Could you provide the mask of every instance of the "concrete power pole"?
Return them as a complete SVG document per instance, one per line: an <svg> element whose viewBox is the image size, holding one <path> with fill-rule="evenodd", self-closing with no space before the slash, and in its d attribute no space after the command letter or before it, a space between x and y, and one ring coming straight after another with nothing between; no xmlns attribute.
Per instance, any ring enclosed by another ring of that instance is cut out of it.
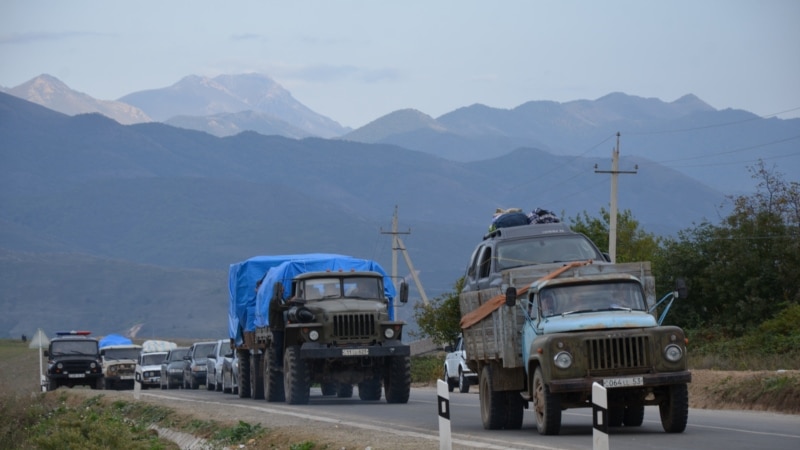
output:
<svg viewBox="0 0 800 450"><path fill-rule="evenodd" d="M392 222L392 232L387 232L381 231L381 234L390 234L393 236L392 253L392 279L395 286L395 290L399 292L399 280L397 274L397 251L402 252L405 261L410 271L412 277L423 301L425 305L429 305L429 301L418 277L415 269L402 240L399 235L402 234L410 234L410 230L405 232L399 232L398 229L397 205L395 209Z"/></svg>
<svg viewBox="0 0 800 450"><path fill-rule="evenodd" d="M597 165L595 165L595 173L606 173L611 174L611 187L609 234L609 253L612 264L616 262L617 220L617 201L618 179L618 174L636 174L638 169L638 164L633 171L619 171L619 164L620 133L617 132L616 137L617 137L616 146L612 151L612 167L611 171L605 171L597 170Z"/></svg>

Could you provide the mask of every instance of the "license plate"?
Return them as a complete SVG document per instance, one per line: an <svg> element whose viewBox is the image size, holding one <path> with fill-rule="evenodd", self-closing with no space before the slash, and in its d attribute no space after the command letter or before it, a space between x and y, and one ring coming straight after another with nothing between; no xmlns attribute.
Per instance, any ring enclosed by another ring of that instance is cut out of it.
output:
<svg viewBox="0 0 800 450"><path fill-rule="evenodd" d="M369 353L369 349L343 349L342 351L342 355L345 356L359 356L368 355Z"/></svg>
<svg viewBox="0 0 800 450"><path fill-rule="evenodd" d="M134 379L134 376L121 376L120 379L123 380L130 380Z"/></svg>
<svg viewBox="0 0 800 450"><path fill-rule="evenodd" d="M611 378L603 379L603 386L607 388L625 387L636 386L643 386L643 377L628 377L626 378Z"/></svg>
<svg viewBox="0 0 800 450"><path fill-rule="evenodd" d="M69 373L68 378L85 378L85 374L81 373L76 373L74 374L70 374Z"/></svg>

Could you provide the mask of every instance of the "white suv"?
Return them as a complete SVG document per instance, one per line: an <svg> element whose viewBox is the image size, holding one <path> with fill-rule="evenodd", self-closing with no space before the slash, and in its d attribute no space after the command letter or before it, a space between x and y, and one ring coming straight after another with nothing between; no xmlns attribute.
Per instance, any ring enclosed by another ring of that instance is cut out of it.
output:
<svg viewBox="0 0 800 450"><path fill-rule="evenodd" d="M443 374L443 379L447 382L449 391L452 392L457 384L460 393L467 393L471 384L477 384L478 375L469 368L466 363L466 356L463 344L463 337L459 336L456 347L448 346L444 349L448 352L445 358Z"/></svg>

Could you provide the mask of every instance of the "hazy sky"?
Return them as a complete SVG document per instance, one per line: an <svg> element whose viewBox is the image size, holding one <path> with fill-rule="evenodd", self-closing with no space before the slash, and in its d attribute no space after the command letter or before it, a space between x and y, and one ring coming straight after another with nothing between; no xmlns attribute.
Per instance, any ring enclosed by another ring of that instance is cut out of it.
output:
<svg viewBox="0 0 800 450"><path fill-rule="evenodd" d="M211 76L249 72L266 73L311 109L354 129L398 109L413 108L435 117L474 103L509 109L531 100L593 100L614 91L671 102L690 92L717 109L744 109L763 116L789 111L779 117L800 117L800 0L541 1L414 1L201 1L79 1L3 0L0 4L0 86L13 87L46 72L73 88L99 99L113 100L136 91L170 86L188 75Z"/></svg>

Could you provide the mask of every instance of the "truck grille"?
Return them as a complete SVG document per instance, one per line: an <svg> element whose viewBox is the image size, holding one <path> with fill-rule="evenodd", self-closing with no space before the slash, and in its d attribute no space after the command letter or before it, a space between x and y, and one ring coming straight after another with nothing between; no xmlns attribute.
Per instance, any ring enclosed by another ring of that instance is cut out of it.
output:
<svg viewBox="0 0 800 450"><path fill-rule="evenodd" d="M369 339L375 335L375 317L371 314L344 314L340 315L335 315L333 319L334 329L334 338L345 339Z"/></svg>
<svg viewBox="0 0 800 450"><path fill-rule="evenodd" d="M63 372L68 373L84 373L90 370L90 362L82 361L62 361L61 363L63 367Z"/></svg>
<svg viewBox="0 0 800 450"><path fill-rule="evenodd" d="M632 369L650 367L649 348L649 341L648 336L626 336L597 339L590 339L586 341L589 358L589 371L611 371L621 369Z"/></svg>

